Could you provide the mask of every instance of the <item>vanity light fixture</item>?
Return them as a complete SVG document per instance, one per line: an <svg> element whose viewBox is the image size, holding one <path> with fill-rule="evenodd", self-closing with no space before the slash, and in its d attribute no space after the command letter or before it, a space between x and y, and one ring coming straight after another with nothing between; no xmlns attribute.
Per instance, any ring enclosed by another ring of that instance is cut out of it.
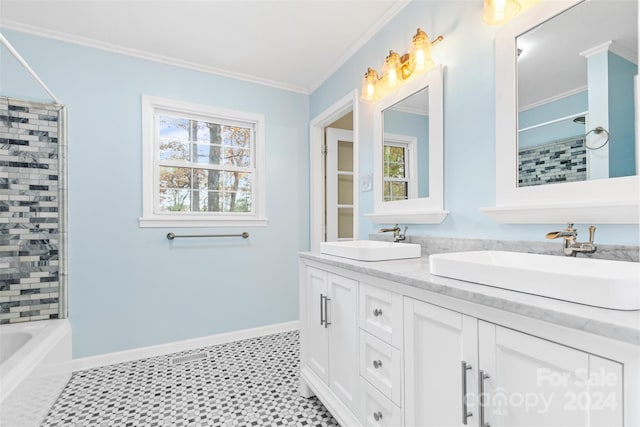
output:
<svg viewBox="0 0 640 427"><path fill-rule="evenodd" d="M408 53L401 55L391 50L385 60L382 70L382 76L379 75L375 69L369 68L365 74L362 82L361 99L368 101L376 100L381 98L388 92L394 90L399 87L412 76L427 71L432 68L435 64L431 57L431 46L443 40L442 34L431 42L425 32L418 28L416 33L413 37Z"/></svg>
<svg viewBox="0 0 640 427"><path fill-rule="evenodd" d="M539 1L540 0L484 0L483 17L483 21L488 25L501 25L507 22Z"/></svg>

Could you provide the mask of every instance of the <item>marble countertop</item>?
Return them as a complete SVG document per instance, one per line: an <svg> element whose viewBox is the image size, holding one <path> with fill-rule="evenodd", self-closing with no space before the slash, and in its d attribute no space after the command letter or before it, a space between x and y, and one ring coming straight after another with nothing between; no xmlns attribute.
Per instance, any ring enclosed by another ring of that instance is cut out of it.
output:
<svg viewBox="0 0 640 427"><path fill-rule="evenodd" d="M606 309L518 292L431 275L429 269L429 257L389 261L367 262L310 252L304 252L299 255L306 259L317 261L333 266L415 287L487 306L614 339L636 345L640 345L640 310L626 311Z"/></svg>

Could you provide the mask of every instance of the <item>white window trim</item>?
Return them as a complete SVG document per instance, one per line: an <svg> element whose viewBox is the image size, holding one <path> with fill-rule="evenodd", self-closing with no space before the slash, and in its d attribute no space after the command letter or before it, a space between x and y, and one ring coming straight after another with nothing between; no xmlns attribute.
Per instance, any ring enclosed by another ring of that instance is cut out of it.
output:
<svg viewBox="0 0 640 427"><path fill-rule="evenodd" d="M405 172L407 176L404 179L398 181L408 182L408 195L409 199L418 198L417 161L417 138L414 136L397 134L385 133L384 136L383 147L388 145L404 147L406 152L405 161ZM399 180L388 179L383 175L383 183L387 181L397 181Z"/></svg>
<svg viewBox="0 0 640 427"><path fill-rule="evenodd" d="M265 226L269 223L266 217L265 178L265 135L264 124L265 120L263 115L229 110L210 106L151 96L142 95L142 172L143 208L142 215L139 219L139 227L220 227ZM255 130L254 165L256 169L252 191L254 192L254 213L213 213L209 212L181 214L159 214L154 211L154 204L155 196L159 187L158 160L158 154L155 139L155 124L154 115L157 110L202 117L211 116L226 120L250 122L254 124Z"/></svg>

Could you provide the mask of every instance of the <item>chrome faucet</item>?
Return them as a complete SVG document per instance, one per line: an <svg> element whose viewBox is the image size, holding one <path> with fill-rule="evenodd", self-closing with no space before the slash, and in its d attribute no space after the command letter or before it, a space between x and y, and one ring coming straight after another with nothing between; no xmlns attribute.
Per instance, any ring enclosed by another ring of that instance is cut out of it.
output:
<svg viewBox="0 0 640 427"><path fill-rule="evenodd" d="M404 228L404 232L401 232L401 229L397 223L393 228L383 228L379 230L380 233L391 232L393 232L393 241L396 242L396 243L406 239L406 232L408 228L406 225Z"/></svg>
<svg viewBox="0 0 640 427"><path fill-rule="evenodd" d="M575 256L579 253L586 253L590 254L596 252L597 246L593 244L596 227L592 225L589 228L590 237L589 238L589 242L577 242L576 238L578 234L577 230L573 228L573 224L569 223L566 229L562 231L557 231L546 233L546 239L565 238L563 250L565 256Z"/></svg>

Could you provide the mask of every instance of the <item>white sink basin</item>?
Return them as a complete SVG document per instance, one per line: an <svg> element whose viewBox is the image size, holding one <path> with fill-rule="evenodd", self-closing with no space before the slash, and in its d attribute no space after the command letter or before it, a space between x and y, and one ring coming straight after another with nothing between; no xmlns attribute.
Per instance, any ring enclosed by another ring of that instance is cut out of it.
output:
<svg viewBox="0 0 640 427"><path fill-rule="evenodd" d="M421 247L419 244L387 242L383 241L359 240L351 241L325 242L320 242L320 253L363 261L374 261L391 260L409 258L419 258L421 255Z"/></svg>
<svg viewBox="0 0 640 427"><path fill-rule="evenodd" d="M474 251L431 255L429 259L431 274L527 293L605 308L624 310L640 310L640 263L510 252L494 251Z"/></svg>

